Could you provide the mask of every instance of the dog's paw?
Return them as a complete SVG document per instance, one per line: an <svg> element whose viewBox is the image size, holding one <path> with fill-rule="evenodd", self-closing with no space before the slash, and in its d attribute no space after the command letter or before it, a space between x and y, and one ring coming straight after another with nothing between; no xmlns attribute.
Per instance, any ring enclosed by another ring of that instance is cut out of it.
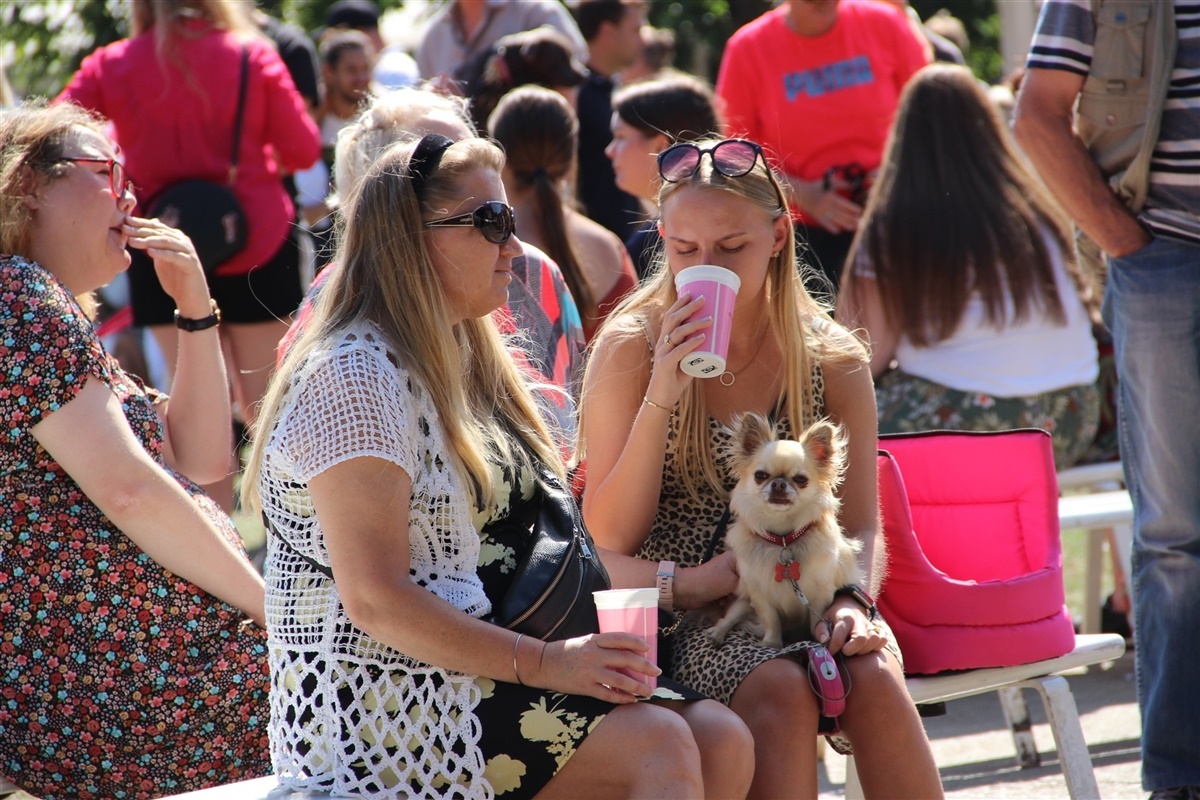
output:
<svg viewBox="0 0 1200 800"><path fill-rule="evenodd" d="M726 637L726 631L720 628L713 627L707 630L706 634L715 645L719 647L723 645Z"/></svg>
<svg viewBox="0 0 1200 800"><path fill-rule="evenodd" d="M762 644L767 647L775 649L782 649L783 645L782 637L778 635L770 636L764 635L762 639Z"/></svg>

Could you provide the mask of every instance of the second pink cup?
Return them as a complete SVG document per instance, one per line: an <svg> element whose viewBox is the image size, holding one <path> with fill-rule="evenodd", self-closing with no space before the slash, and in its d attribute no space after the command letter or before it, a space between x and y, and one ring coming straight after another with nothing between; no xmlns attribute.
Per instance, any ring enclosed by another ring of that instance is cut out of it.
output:
<svg viewBox="0 0 1200 800"><path fill-rule="evenodd" d="M657 663L657 617L659 592L656 588L618 589L593 592L598 616L600 632L626 632L643 638L651 648L644 656L653 663ZM625 674L647 684L652 691L657 685L657 678L640 672L620 670Z"/></svg>
<svg viewBox="0 0 1200 800"><path fill-rule="evenodd" d="M687 268L679 272L675 278L677 294L690 293L693 300L703 295L705 302L692 319L712 316L712 325L704 331L706 338L704 343L683 358L680 366L683 372L694 377L707 378L718 377L726 371L726 362L736 297L740 286L740 280L734 272L718 266L701 265Z"/></svg>

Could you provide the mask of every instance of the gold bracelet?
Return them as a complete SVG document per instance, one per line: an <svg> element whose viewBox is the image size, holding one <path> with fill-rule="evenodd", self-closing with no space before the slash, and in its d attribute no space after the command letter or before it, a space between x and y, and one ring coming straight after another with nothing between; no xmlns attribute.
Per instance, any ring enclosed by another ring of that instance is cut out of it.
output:
<svg viewBox="0 0 1200 800"><path fill-rule="evenodd" d="M660 409L669 413L673 413L671 408L658 404L648 398L648 396L643 396L643 403L656 408Z"/></svg>
<svg viewBox="0 0 1200 800"><path fill-rule="evenodd" d="M526 635L519 632L514 643L513 656L513 662L514 674L516 677L518 683L523 686L525 685L519 674L517 663L517 659L519 646L521 639Z"/></svg>

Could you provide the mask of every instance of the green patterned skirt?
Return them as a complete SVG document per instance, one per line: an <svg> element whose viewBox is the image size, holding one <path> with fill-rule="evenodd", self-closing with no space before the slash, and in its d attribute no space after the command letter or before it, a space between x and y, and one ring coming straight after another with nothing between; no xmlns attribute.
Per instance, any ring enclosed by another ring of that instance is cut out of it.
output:
<svg viewBox="0 0 1200 800"><path fill-rule="evenodd" d="M1099 393L1095 385L1080 385L1026 397L1002 398L980 393L958 391L894 368L876 380L876 394L880 433L916 432L929 430L1000 431L1021 428L1039 428L1051 433L1057 470L1061 470L1076 464L1094 442L1098 426L1100 403Z"/></svg>

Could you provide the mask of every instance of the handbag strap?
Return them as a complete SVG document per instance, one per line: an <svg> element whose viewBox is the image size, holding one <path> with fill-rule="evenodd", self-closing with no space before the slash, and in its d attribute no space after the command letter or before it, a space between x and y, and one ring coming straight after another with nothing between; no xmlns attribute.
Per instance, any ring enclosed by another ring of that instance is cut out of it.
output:
<svg viewBox="0 0 1200 800"><path fill-rule="evenodd" d="M713 557L717 544L723 537L731 517L731 508L727 505L721 517L715 527L707 547L701 563L705 563Z"/></svg>
<svg viewBox="0 0 1200 800"><path fill-rule="evenodd" d="M707 547L701 563L705 563L713 557L717 545L724 536L731 517L731 509L727 503L723 513L716 525ZM768 421L773 429L781 412L785 398L781 398L768 415Z"/></svg>
<svg viewBox="0 0 1200 800"><path fill-rule="evenodd" d="M284 549L288 551L299 558L312 569L333 580L333 572L331 568L300 552L277 531L272 524L264 511L262 514L262 521L267 532L274 535L275 541L282 545Z"/></svg>
<svg viewBox="0 0 1200 800"><path fill-rule="evenodd" d="M230 165L227 177L227 184L231 186L236 182L240 146L241 130L243 122L248 81L249 63L249 50L244 44L241 48L241 65L239 83L238 99L235 117Z"/></svg>

